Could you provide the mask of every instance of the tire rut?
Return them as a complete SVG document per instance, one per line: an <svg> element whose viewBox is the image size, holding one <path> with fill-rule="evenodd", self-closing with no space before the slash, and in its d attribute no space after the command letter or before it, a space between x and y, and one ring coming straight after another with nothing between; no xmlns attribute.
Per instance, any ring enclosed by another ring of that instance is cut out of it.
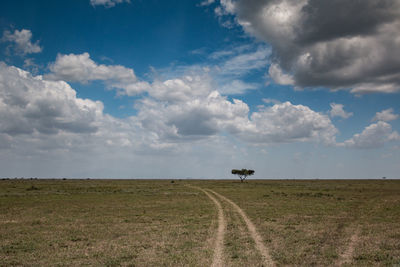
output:
<svg viewBox="0 0 400 267"><path fill-rule="evenodd" d="M207 197L211 199L214 203L217 208L218 212L218 226L217 233L215 239L213 260L211 266L214 267L220 267L225 266L224 261L224 255L223 251L224 249L224 238L226 227L226 223L225 221L223 209L221 203L211 194L205 190L199 187L189 186L190 187L201 191L207 195Z"/></svg>
<svg viewBox="0 0 400 267"><path fill-rule="evenodd" d="M255 226L242 209L235 203L231 200L220 194L212 190L208 189L204 189L204 191L208 191L212 193L221 199L229 203L235 209L237 213L241 215L241 216L245 222L251 236L255 243L257 250L259 251L263 258L265 266L275 266L275 264L271 257L268 249L264 245L261 237L258 233Z"/></svg>
<svg viewBox="0 0 400 267"><path fill-rule="evenodd" d="M360 231L356 230L351 237L348 245L346 249L340 256L338 260L335 265L336 266L342 266L342 265L351 263L354 254L354 250L359 239L359 232Z"/></svg>

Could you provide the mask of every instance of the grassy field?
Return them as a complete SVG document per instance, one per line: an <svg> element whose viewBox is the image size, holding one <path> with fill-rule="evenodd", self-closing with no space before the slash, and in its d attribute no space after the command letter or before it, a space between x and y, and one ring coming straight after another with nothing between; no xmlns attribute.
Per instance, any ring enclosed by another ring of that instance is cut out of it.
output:
<svg viewBox="0 0 400 267"><path fill-rule="evenodd" d="M245 212L256 228L276 265L354 265L358 266L375 265L400 266L400 180L250 180L244 184L234 180L214 181L172 180L0 180L0 266L16 265L45 266L69 265L122 266L208 266L212 264L214 252L214 239L218 226L218 212L215 203L202 191L195 188L210 189L233 201ZM242 218L228 202L213 195L222 205L226 226L223 242L223 263L228 266L261 266L263 260Z"/></svg>

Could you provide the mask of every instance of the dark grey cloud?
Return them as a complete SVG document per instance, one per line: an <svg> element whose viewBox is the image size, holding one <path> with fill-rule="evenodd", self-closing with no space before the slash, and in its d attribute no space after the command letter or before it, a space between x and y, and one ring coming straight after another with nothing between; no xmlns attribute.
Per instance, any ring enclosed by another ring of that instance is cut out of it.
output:
<svg viewBox="0 0 400 267"><path fill-rule="evenodd" d="M191 113L183 113L171 119L167 124L176 126L178 134L185 136L198 135L202 136L206 136L215 135L219 131L218 127L215 122L212 121L213 117L207 109L203 108L195 108L189 112Z"/></svg>
<svg viewBox="0 0 400 267"><path fill-rule="evenodd" d="M400 53L395 53L400 47L400 0L371 0L357 1L335 0L329 1L307 0L238 0L236 1L221 1L221 6L226 6L226 2L234 3L234 9L230 12L235 14L238 22L248 33L270 44L273 49L272 57L275 64L274 69L278 66L285 72L293 75L295 85L299 87L328 87L332 89L350 88L354 93L377 92L400 92Z"/></svg>
<svg viewBox="0 0 400 267"><path fill-rule="evenodd" d="M310 0L301 10L302 21L297 34L297 41L305 44L332 40L332 39L355 36L376 34L382 24L390 23L396 20L398 15L397 9L399 4L392 0L368 1L354 0L356 1L338 0L328 1Z"/></svg>

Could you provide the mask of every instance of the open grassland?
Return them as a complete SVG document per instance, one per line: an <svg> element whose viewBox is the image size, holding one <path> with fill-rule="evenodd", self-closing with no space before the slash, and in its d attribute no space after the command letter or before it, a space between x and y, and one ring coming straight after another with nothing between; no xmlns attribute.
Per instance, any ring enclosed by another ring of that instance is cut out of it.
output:
<svg viewBox="0 0 400 267"><path fill-rule="evenodd" d="M126 180L0 180L0 265L55 266L59 265L134 266L209 266L213 264L229 266L294 265L358 265L400 265L400 180L251 180L244 183L234 180L206 181L186 180ZM244 213L239 213L232 203L237 205ZM253 233L248 223L255 227Z"/></svg>

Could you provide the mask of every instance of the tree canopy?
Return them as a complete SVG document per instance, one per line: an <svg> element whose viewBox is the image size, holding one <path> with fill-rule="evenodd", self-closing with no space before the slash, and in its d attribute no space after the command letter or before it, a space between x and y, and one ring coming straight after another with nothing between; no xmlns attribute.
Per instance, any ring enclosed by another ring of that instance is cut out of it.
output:
<svg viewBox="0 0 400 267"><path fill-rule="evenodd" d="M248 176L250 176L254 174L255 172L254 170L242 169L240 170L236 169L232 169L231 173L235 175L238 175L242 183L247 177Z"/></svg>

